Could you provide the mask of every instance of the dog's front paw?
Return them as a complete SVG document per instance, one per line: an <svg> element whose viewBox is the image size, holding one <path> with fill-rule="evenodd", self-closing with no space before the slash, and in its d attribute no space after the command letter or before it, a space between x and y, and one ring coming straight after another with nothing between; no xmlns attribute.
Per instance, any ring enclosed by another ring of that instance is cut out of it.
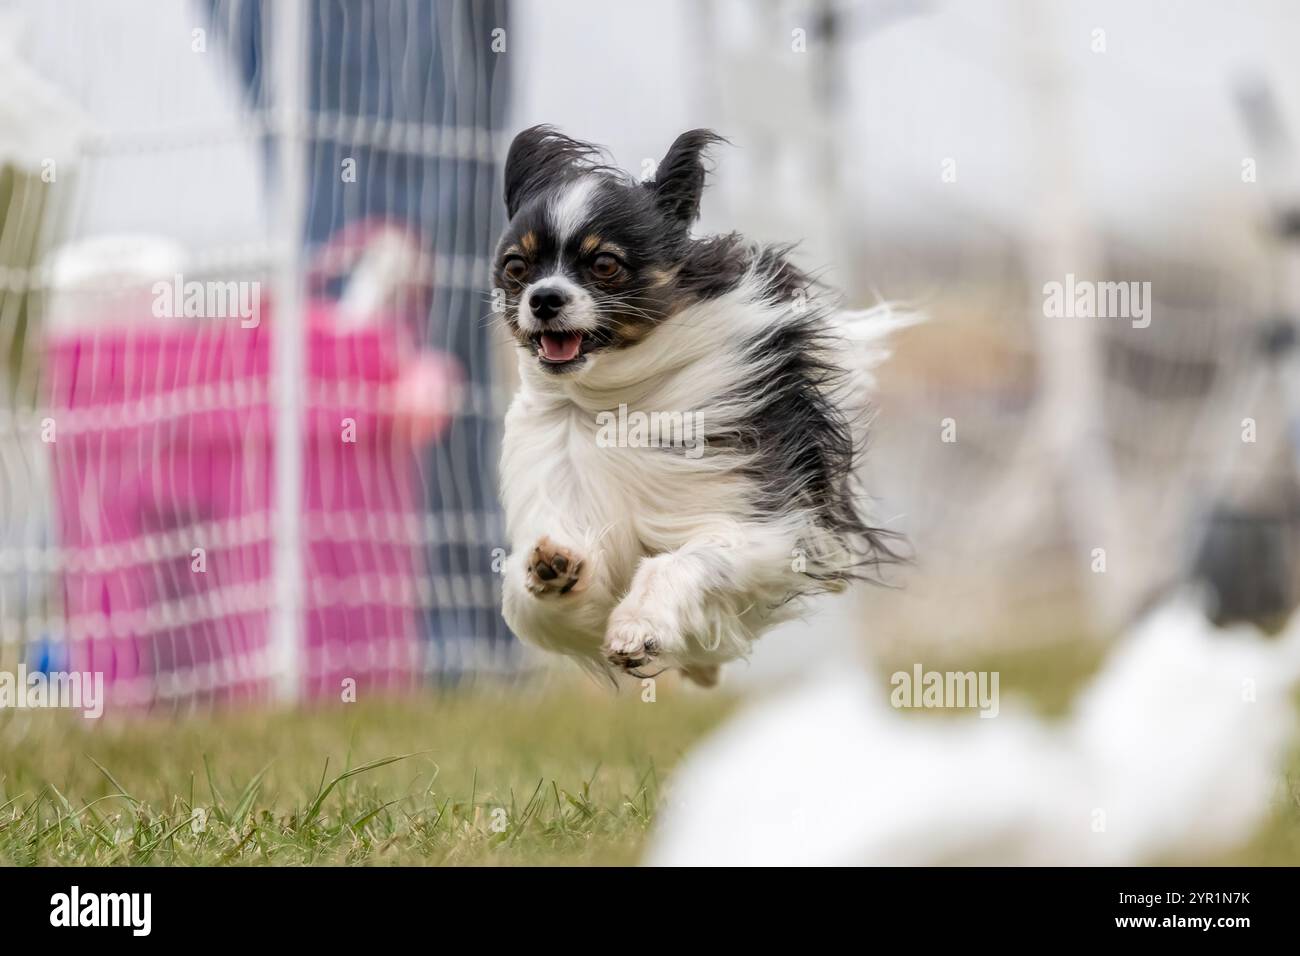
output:
<svg viewBox="0 0 1300 956"><path fill-rule="evenodd" d="M571 549L556 545L547 536L539 539L528 558L526 569L526 584L529 591L536 596L551 594L565 595L580 592L586 588L589 577L585 560Z"/></svg>
<svg viewBox="0 0 1300 956"><path fill-rule="evenodd" d="M656 628L647 620L629 620L621 623L611 623L605 642L604 653L610 664L626 671L631 671L651 663L659 654L662 648L662 641Z"/></svg>
<svg viewBox="0 0 1300 956"><path fill-rule="evenodd" d="M603 649L606 659L610 664L627 672L632 672L662 659L672 648L675 639L668 625L649 616L616 608L611 616Z"/></svg>

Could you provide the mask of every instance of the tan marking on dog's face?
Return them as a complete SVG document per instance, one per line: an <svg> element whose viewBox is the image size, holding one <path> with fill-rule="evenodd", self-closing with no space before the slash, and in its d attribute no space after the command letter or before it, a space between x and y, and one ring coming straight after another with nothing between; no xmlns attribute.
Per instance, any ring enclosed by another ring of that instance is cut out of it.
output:
<svg viewBox="0 0 1300 956"><path fill-rule="evenodd" d="M524 253L529 256L535 255L538 247L538 238L535 232L529 231L522 236L520 241L521 247Z"/></svg>
<svg viewBox="0 0 1300 956"><path fill-rule="evenodd" d="M600 235L592 233L586 236L583 240L580 246L580 253L584 255L589 255L593 254L601 247L602 241Z"/></svg>

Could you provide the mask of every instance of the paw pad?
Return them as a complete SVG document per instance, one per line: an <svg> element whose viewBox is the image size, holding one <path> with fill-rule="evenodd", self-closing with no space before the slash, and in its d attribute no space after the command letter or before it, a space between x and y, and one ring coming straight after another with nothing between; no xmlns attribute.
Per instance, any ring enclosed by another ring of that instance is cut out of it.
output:
<svg viewBox="0 0 1300 956"><path fill-rule="evenodd" d="M528 588L535 594L566 594L583 591L587 582L583 575L584 561L569 549L555 545L548 537L542 537L531 553L528 564Z"/></svg>

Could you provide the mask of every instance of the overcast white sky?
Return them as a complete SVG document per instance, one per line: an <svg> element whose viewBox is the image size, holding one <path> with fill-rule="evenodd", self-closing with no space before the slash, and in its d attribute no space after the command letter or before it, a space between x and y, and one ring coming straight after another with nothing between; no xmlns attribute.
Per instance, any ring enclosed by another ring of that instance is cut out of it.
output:
<svg viewBox="0 0 1300 956"><path fill-rule="evenodd" d="M1039 176L1049 181L1063 172L1063 154L1090 213L1113 229L1153 238L1243 215L1255 198L1241 187L1241 159L1252 154L1230 96L1233 82L1249 71L1268 77L1300 138L1299 5L1281 0L1257 0L1228 4L1207 0L1071 0L1047 4L1021 0L934 0L929 11L872 32L866 20L886 3L847 4L861 29L845 48L848 106L838 131L852 191L843 201L869 209L872 218L906 222L929 215L942 220L948 202L1014 226L1030 213L1025 194ZM593 0L532 0L519 6L525 81L518 90L518 125L550 121L609 144L619 159L630 164L659 151L679 129L728 121L692 92L698 82L698 3L686 0L657 3L655 16L617 16L618 5ZM726 3L714 50L757 44L735 3ZM1047 135L1038 135L1037 105L1064 102L1066 113ZM764 41L783 54L789 28L805 23L794 4L786 6L780 35ZM940 181L940 163L949 156L957 160L958 190ZM1054 76L1064 99L1043 99L1043 83ZM1105 53L1093 53L1094 28L1105 30ZM744 149L744 127L724 129ZM799 134L800 116L785 117L792 136Z"/></svg>
<svg viewBox="0 0 1300 956"><path fill-rule="evenodd" d="M1296 54L1300 7L1285 0L1251 0L1230 4L1207 0L1065 0L1048 4L1022 0L931 0L928 12L873 30L869 21L882 9L928 6L895 0L855 4L844 54L848 104L833 136L847 176L836 197L842 211L881 228L939 228L952 215L987 217L1015 231L1034 210L1028 198L1045 183L1073 182L1091 219L1107 228L1156 241L1199 231L1245 229L1261 192L1240 183L1241 158L1252 153L1233 108L1229 84L1247 70L1269 76L1300 139L1300 58ZM714 124L737 142L721 159L720 179L743 167L756 114L794 142L807 134L797 79L819 53L814 36L802 61L789 51L791 28L808 26L798 4L785 4L765 29L742 0L722 0L712 33L702 27L700 0L611 3L606 0L518 0L510 42L516 68L514 127L545 121L606 144L628 166L660 154L678 131ZM189 31L199 20L192 5L151 0L19 0L5 4L29 21L20 48L107 129L171 124L234 111L236 89L218 56L194 57L188 49ZM261 234L263 203L242 177L213 175L214 188L199 198L184 192L191 173L162 158L105 169L90 218L106 227L169 226L199 240ZM255 169L257 156L240 145L186 156L189 163ZM797 211L817 208L802 192L817 185L797 173L782 181L782 201ZM768 50L772 75L754 82L743 67ZM957 160L958 183L942 184L939 166L946 157ZM1065 104L1046 124L1036 111L1045 103ZM1105 29L1106 53L1090 51L1096 28ZM1060 94L1044 95L1044 83L1054 77ZM1260 166L1261 180L1277 172Z"/></svg>

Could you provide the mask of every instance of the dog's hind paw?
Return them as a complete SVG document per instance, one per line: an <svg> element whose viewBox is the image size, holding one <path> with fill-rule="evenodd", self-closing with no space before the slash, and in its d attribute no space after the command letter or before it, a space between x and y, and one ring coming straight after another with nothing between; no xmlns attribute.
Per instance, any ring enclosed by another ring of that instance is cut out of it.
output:
<svg viewBox="0 0 1300 956"><path fill-rule="evenodd" d="M683 666L682 675L691 682L701 687L708 688L714 687L719 683L720 669L719 665L701 665Z"/></svg>
<svg viewBox="0 0 1300 956"><path fill-rule="evenodd" d="M528 590L536 596L551 594L566 595L583 591L588 583L586 563L583 558L570 549L554 544L548 537L544 536L538 540L528 560L526 579Z"/></svg>

